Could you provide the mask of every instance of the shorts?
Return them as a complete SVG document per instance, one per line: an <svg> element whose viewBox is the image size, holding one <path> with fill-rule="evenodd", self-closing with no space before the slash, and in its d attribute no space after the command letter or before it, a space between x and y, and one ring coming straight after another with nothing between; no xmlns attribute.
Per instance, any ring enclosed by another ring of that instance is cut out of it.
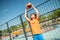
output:
<svg viewBox="0 0 60 40"><path fill-rule="evenodd" d="M36 40L44 40L43 36L41 35L43 34L35 34L34 36L33 34L33 39Z"/></svg>

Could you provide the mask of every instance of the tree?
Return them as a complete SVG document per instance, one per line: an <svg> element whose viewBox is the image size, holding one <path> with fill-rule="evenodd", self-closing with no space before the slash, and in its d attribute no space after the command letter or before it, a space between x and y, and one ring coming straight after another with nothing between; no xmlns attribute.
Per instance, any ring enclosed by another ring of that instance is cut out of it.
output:
<svg viewBox="0 0 60 40"><path fill-rule="evenodd" d="M22 28L22 25L20 24L17 25L19 26L17 27Z"/></svg>
<svg viewBox="0 0 60 40"><path fill-rule="evenodd" d="M18 30L18 28L15 24L15 26L11 26L10 29L11 32Z"/></svg>
<svg viewBox="0 0 60 40"><path fill-rule="evenodd" d="M5 29L4 32L7 33L9 32L8 29Z"/></svg>
<svg viewBox="0 0 60 40"><path fill-rule="evenodd" d="M47 17L50 19L57 17L59 17L60 15L60 9L58 9L50 13Z"/></svg>
<svg viewBox="0 0 60 40"><path fill-rule="evenodd" d="M39 19L40 22L42 22L46 20L46 16L40 16Z"/></svg>
<svg viewBox="0 0 60 40"><path fill-rule="evenodd" d="M59 17L60 15L60 9L58 9L54 11L54 16Z"/></svg>
<svg viewBox="0 0 60 40"><path fill-rule="evenodd" d="M23 24L26 28L27 25L27 22L25 22L27 21L23 22Z"/></svg>
<svg viewBox="0 0 60 40"><path fill-rule="evenodd" d="M0 40L2 40L2 31L0 29Z"/></svg>

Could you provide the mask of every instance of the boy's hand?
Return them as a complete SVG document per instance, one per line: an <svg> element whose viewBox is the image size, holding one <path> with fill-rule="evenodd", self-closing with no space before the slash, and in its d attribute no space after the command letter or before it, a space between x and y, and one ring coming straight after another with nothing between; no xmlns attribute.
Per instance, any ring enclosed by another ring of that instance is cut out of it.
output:
<svg viewBox="0 0 60 40"><path fill-rule="evenodd" d="M32 7L33 9L34 7L33 3L32 5L31 3Z"/></svg>

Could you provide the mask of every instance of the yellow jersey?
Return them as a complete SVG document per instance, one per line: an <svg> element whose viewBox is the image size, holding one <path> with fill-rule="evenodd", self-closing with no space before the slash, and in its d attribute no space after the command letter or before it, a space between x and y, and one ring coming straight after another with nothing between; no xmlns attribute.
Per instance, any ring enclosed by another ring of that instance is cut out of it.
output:
<svg viewBox="0 0 60 40"><path fill-rule="evenodd" d="M41 34L42 33L41 26L39 23L39 21L37 17L35 20L28 21L30 22L30 23L33 34Z"/></svg>

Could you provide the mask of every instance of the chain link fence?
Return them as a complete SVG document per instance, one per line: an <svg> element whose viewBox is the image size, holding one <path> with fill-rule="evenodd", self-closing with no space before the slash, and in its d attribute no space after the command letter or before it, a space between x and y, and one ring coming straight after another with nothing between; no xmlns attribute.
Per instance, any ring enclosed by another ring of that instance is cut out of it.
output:
<svg viewBox="0 0 60 40"><path fill-rule="evenodd" d="M42 27L44 40L60 40L60 35L59 37L60 33L60 0L48 0L42 3L37 5L36 7L39 11L40 13L39 20ZM31 31L30 25L29 24L26 20L24 16L24 13L20 14L20 15L16 17L1 25L0 26L0 39L2 40L33 40L33 36L31 35L33 35ZM35 11L32 9L31 9L28 11L29 15L32 13L33 12ZM31 16L28 16L28 18L29 17ZM2 28L3 28L3 29L2 30ZM1 38L2 38L3 39L1 39Z"/></svg>

